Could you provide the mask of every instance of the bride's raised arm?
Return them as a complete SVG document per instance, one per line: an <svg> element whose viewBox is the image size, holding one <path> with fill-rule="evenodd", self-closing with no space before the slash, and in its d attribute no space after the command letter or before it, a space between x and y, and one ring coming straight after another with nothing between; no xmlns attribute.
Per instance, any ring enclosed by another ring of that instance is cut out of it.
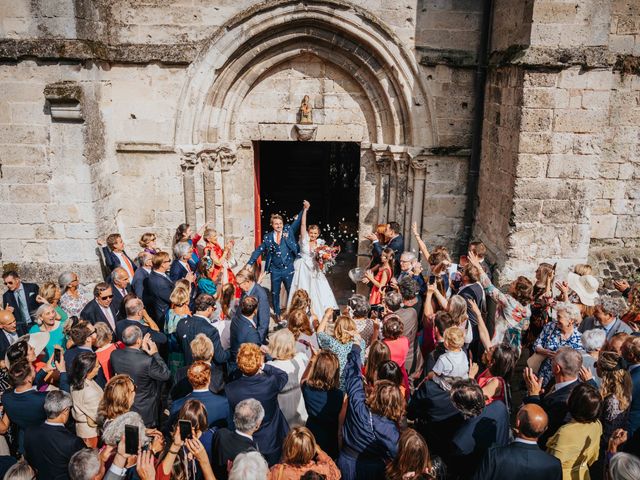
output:
<svg viewBox="0 0 640 480"><path fill-rule="evenodd" d="M302 214L301 221L300 239L302 240L307 238L308 237L307 226L307 216L308 208L309 208L305 202Z"/></svg>

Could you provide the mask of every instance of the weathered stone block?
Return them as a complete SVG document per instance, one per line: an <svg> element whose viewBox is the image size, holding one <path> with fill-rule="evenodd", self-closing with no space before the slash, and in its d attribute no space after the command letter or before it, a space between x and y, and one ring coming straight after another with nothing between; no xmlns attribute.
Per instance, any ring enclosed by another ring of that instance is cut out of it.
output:
<svg viewBox="0 0 640 480"><path fill-rule="evenodd" d="M608 116L606 111L602 110L579 110L568 109L564 110L556 110L554 117L554 130L560 132L591 133L599 132L608 125Z"/></svg>
<svg viewBox="0 0 640 480"><path fill-rule="evenodd" d="M617 221L618 217L614 215L594 215L591 219L591 237L596 239L611 238L615 236L616 226Z"/></svg>
<svg viewBox="0 0 640 480"><path fill-rule="evenodd" d="M618 217L617 224L615 232L615 237L640 237L640 222L636 215L622 215Z"/></svg>
<svg viewBox="0 0 640 480"><path fill-rule="evenodd" d="M526 132L544 132L550 130L552 121L552 109L523 108L521 118L521 131Z"/></svg>
<svg viewBox="0 0 640 480"><path fill-rule="evenodd" d="M524 154L519 154L516 167L516 175L522 178L531 177L536 178L545 176L549 159L548 160L548 155Z"/></svg>
<svg viewBox="0 0 640 480"><path fill-rule="evenodd" d="M551 154L549 157L549 162L547 172L547 176L551 178L574 178L578 179L585 178L598 178L599 174L598 165L598 158L593 155L585 155Z"/></svg>

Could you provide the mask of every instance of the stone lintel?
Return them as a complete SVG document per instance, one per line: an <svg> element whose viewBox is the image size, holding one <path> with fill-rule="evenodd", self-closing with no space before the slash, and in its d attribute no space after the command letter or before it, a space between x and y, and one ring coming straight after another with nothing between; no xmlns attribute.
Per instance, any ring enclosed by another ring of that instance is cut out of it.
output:
<svg viewBox="0 0 640 480"><path fill-rule="evenodd" d="M477 66L477 59L475 53L465 50L461 50L441 48L435 48L423 46L416 46L416 50L420 58L419 63L424 66L431 67L439 65L462 68L473 68Z"/></svg>
<svg viewBox="0 0 640 480"><path fill-rule="evenodd" d="M170 153L175 153L175 149L172 145L156 143L136 142L116 142L116 151L122 153L157 153L161 154Z"/></svg>

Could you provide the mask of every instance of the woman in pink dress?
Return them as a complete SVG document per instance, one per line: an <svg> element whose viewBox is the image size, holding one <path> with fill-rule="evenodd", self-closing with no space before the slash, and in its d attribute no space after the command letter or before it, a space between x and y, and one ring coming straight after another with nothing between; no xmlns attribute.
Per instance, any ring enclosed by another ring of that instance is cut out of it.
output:
<svg viewBox="0 0 640 480"><path fill-rule="evenodd" d="M363 283L371 283L373 287L370 293L369 302L372 305L378 305L382 303L384 290L390 283L394 269L394 252L391 248L386 248L382 251L381 258L381 262L376 274L369 270L365 273L365 278L363 279Z"/></svg>
<svg viewBox="0 0 640 480"><path fill-rule="evenodd" d="M396 363L400 368L403 380L403 385L405 389L405 396L408 396L409 391L409 381L405 366L406 358L409 351L409 341L407 337L402 335L404 326L398 315L389 315L384 319L382 329L385 344L389 347L390 355L390 359Z"/></svg>

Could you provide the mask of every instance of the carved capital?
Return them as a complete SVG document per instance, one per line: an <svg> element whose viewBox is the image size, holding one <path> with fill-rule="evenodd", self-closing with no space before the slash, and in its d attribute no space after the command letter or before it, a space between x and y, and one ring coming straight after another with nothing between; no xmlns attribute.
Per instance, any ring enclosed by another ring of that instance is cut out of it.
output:
<svg viewBox="0 0 640 480"><path fill-rule="evenodd" d="M410 158L410 163L411 167L415 170L426 170L427 164L427 157L425 156L418 156Z"/></svg>
<svg viewBox="0 0 640 480"><path fill-rule="evenodd" d="M219 162L222 171L228 171L237 159L236 149L229 145L220 145L205 149L197 153L197 158L202 162L204 167L210 170L214 170L216 162Z"/></svg>
<svg viewBox="0 0 640 480"><path fill-rule="evenodd" d="M197 164L198 160L195 152L191 151L185 152L183 151L181 155L181 167L184 171L189 170L193 170Z"/></svg>

